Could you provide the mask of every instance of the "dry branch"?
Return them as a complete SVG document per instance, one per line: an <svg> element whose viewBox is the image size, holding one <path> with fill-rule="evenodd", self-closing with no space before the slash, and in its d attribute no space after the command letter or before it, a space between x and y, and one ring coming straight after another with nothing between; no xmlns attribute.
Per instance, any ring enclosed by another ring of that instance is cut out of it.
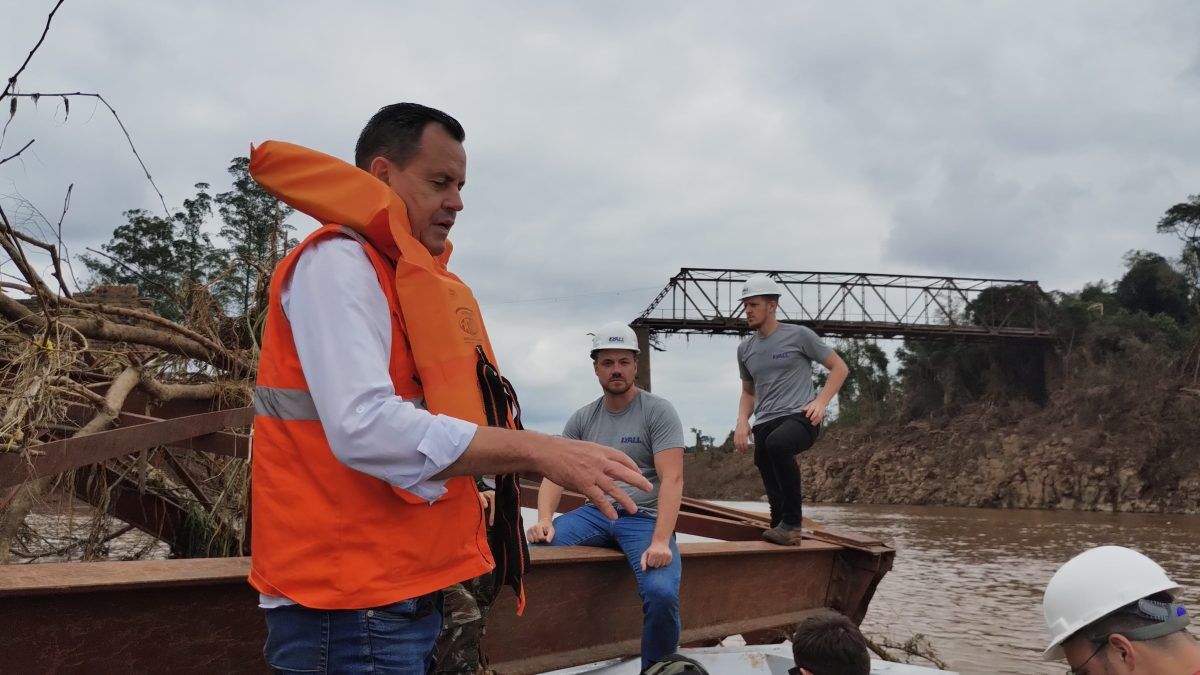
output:
<svg viewBox="0 0 1200 675"><path fill-rule="evenodd" d="M218 348L209 340L202 342L183 335L188 330L181 328L173 334L163 330L141 326L118 323L96 316L91 318L64 316L57 319L62 325L78 332L88 339L153 347L174 355L197 360L230 372L234 378L249 377L253 372L253 366L243 358L224 348ZM31 337L48 329L49 321L33 312L5 294L0 294L0 314L11 321L21 332ZM103 311L100 306L96 306L95 312Z"/></svg>
<svg viewBox="0 0 1200 675"><path fill-rule="evenodd" d="M207 400L220 398L221 387L216 383L200 384L167 384L161 383L151 377L149 373L143 372L141 382L143 390L158 401L181 400Z"/></svg>
<svg viewBox="0 0 1200 675"><path fill-rule="evenodd" d="M2 207L0 207L0 245L13 261L28 283L35 291L35 295L43 306L44 311L49 312L49 306L53 301L54 295L29 262L20 245L20 241L7 216Z"/></svg>
<svg viewBox="0 0 1200 675"><path fill-rule="evenodd" d="M30 139L27 143L14 153L0 160L0 166L18 157L35 142L36 139Z"/></svg>
<svg viewBox="0 0 1200 675"><path fill-rule="evenodd" d="M230 360L239 361L242 359L232 354L228 353L224 346L209 338L193 330L151 312L122 307L106 305L102 303L85 303L72 300L64 303L78 309L90 311L102 315L107 314L152 323L174 332L207 348L214 353L224 353Z"/></svg>
<svg viewBox="0 0 1200 675"><path fill-rule="evenodd" d="M23 63L13 75L9 77L4 91L0 96L0 101L11 94L14 90L19 76L23 73L34 55L44 42L55 14L62 4L64 0L58 0L47 17L45 26L38 40L26 57Z"/></svg>
<svg viewBox="0 0 1200 675"><path fill-rule="evenodd" d="M63 276L61 266L61 260L57 247L29 236L10 228L12 236L29 244L47 251L51 258L55 271L54 276L59 282L61 291L65 297L71 298L72 294L67 285ZM68 189L68 200L70 191Z"/></svg>

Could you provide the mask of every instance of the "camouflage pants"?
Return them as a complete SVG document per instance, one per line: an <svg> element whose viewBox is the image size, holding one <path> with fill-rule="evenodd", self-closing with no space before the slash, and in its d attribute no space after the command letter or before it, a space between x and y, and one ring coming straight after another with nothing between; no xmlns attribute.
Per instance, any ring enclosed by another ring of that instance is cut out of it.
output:
<svg viewBox="0 0 1200 675"><path fill-rule="evenodd" d="M490 573L444 589L443 594L444 605L443 626L436 645L437 664L434 673L438 675L476 675L480 673L490 673L482 647L486 617L494 596L494 581Z"/></svg>

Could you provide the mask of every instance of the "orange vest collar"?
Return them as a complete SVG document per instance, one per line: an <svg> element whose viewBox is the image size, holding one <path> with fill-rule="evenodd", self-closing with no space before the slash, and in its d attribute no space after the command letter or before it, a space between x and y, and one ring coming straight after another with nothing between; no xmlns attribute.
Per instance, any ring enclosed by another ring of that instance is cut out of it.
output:
<svg viewBox="0 0 1200 675"><path fill-rule="evenodd" d="M360 169L337 158L302 146L280 141L267 141L250 150L250 172L258 182L290 206L317 219L324 224L332 223L350 227L364 236L377 248L394 261L400 257L429 270L446 269L453 247L447 240L445 252L435 257L413 236L405 202L385 184Z"/></svg>

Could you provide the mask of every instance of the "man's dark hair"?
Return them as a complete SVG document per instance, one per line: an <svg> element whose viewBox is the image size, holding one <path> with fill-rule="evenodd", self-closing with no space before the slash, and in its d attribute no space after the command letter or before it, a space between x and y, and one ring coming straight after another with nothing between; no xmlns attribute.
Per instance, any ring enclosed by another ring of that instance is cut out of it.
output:
<svg viewBox="0 0 1200 675"><path fill-rule="evenodd" d="M792 638L794 659L797 667L806 669L816 675L869 675L871 666L869 653L864 639L858 627L845 616L832 610L824 610L806 618L798 625Z"/></svg>
<svg viewBox="0 0 1200 675"><path fill-rule="evenodd" d="M431 123L437 123L453 138L461 144L465 139L465 131L459 122L449 115L439 110L415 103L401 102L383 107L370 119L361 132L355 147L355 163L361 169L368 170L371 162L376 156L384 156L402 169L419 150L421 136L426 126Z"/></svg>

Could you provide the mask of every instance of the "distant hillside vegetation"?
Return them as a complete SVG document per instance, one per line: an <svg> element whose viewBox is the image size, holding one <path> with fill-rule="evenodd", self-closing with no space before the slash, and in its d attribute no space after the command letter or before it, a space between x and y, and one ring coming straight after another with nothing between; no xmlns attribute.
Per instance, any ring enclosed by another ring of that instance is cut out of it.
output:
<svg viewBox="0 0 1200 675"><path fill-rule="evenodd" d="M1179 256L1171 259L1149 251L1133 251L1126 255L1126 272L1116 283L1094 282L1075 292L1052 292L1035 298L1019 287L991 289L960 310L957 320L972 321L981 306L1009 306L1016 313L1036 311L1039 321L1048 321L1057 336L1052 344L923 342L907 344L897 352L898 367L893 369L885 352L872 342L844 341L836 346L852 371L839 399L839 416L813 450L800 458L807 500L814 501L1200 513L1200 194L1170 208L1156 227L1183 243ZM732 453L732 433L721 446L699 443L687 457L687 494L711 498L758 499L763 486L749 458Z"/></svg>

